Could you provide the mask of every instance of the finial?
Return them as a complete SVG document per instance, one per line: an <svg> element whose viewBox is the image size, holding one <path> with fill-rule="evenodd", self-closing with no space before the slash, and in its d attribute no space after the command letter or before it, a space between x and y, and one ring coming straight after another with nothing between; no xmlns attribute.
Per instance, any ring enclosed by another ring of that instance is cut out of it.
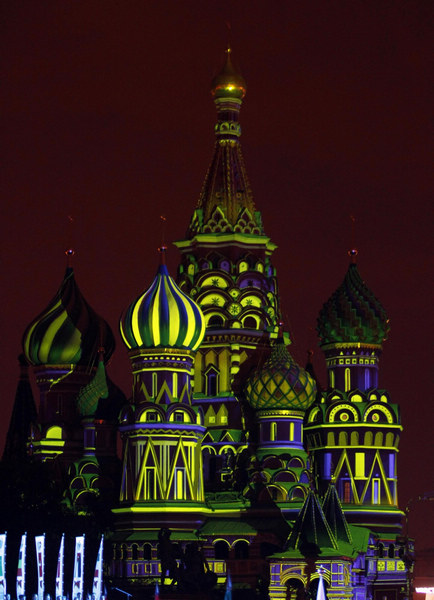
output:
<svg viewBox="0 0 434 600"><path fill-rule="evenodd" d="M356 248L355 229L356 219L354 215L350 215L350 219L352 223L351 228L351 243L352 249L348 251L348 255L350 256L352 264L356 264L356 259L358 252Z"/></svg>
<svg viewBox="0 0 434 600"><path fill-rule="evenodd" d="M166 256L167 246L163 245L159 247L158 250L160 254L160 263L161 265L165 265L166 263Z"/></svg>
<svg viewBox="0 0 434 600"><path fill-rule="evenodd" d="M231 24L228 20L224 23L226 24L227 32L227 48L226 53L229 55L231 53L232 41L232 35Z"/></svg>
<svg viewBox="0 0 434 600"><path fill-rule="evenodd" d="M161 225L161 246L157 249L160 253L160 264L166 264L166 256L167 247L165 244L165 231L167 219L164 215L160 215Z"/></svg>
<svg viewBox="0 0 434 600"><path fill-rule="evenodd" d="M350 256L351 264L356 264L357 262L358 249L354 248L348 251L348 255Z"/></svg>
<svg viewBox="0 0 434 600"><path fill-rule="evenodd" d="M283 333L284 323L281 319L278 323L278 338L282 338L283 340Z"/></svg>
<svg viewBox="0 0 434 600"><path fill-rule="evenodd" d="M70 268L72 267L72 257L74 256L75 252L73 248L67 248L69 249L65 250L65 254L67 257L67 267Z"/></svg>

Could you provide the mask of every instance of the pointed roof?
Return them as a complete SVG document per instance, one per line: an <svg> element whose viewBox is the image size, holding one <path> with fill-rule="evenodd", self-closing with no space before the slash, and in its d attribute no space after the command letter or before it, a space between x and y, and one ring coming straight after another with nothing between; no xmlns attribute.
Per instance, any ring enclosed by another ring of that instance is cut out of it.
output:
<svg viewBox="0 0 434 600"><path fill-rule="evenodd" d="M338 541L343 541L352 544L352 539L348 524L344 514L342 508L335 486L333 484L329 484L323 503L323 512L331 529L334 536Z"/></svg>
<svg viewBox="0 0 434 600"><path fill-rule="evenodd" d="M241 128L239 122L239 113L246 90L245 81L233 66L230 49L228 49L223 69L213 80L211 89L219 116L215 128L216 140L213 157L205 179L196 209L190 224L187 236L192 237L199 233L244 233L264 236L261 217L256 210L242 154L240 142Z"/></svg>
<svg viewBox="0 0 434 600"><path fill-rule="evenodd" d="M314 491L310 490L302 508L299 513L293 529L290 535L288 542L289 547L300 550L303 554L304 549L311 548L314 552L315 546L319 549L324 548L332 548L337 549L338 547L335 539Z"/></svg>
<svg viewBox="0 0 434 600"><path fill-rule="evenodd" d="M18 358L20 365L20 375L17 387L9 428L7 434L3 455L3 460L16 459L24 458L27 454L27 442L31 423L36 421L37 412L28 375L28 366L23 353Z"/></svg>

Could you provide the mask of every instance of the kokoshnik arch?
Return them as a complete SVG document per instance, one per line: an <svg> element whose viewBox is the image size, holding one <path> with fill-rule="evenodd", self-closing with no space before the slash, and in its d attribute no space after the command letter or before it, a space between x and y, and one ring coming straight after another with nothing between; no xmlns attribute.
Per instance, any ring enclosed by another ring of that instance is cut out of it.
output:
<svg viewBox="0 0 434 600"><path fill-rule="evenodd" d="M110 538L112 554L107 567L112 584L135 593L161 576L157 545L159 529L168 527L180 552L191 542L199 540L210 567L223 583L229 568L234 582L269 591L270 598L281 599L303 587L315 588L321 564L328 598L394 600L407 594L408 543L401 537L402 513L398 507L396 462L401 428L399 410L378 382L379 359L389 328L386 312L360 276L354 249L342 283L320 310L317 328L329 378L322 390L310 362L302 369L289 354L290 337L282 330L277 275L271 259L276 246L267 236L249 184L241 150L239 115L247 84L233 66L229 49L222 69L210 88L217 109L216 138L213 157L184 239L175 243L181 254L176 281L168 274L163 247L155 280L125 310L119 325L134 373L132 394L128 401L106 375L105 366L115 347L110 326L89 306L77 286L71 264L52 303L25 329L20 387L27 395L24 423L13 416L4 457L19 451L51 464L59 485L66 480L65 497L70 510L85 513L96 496L111 504L114 520ZM28 365L39 389L37 407L29 395ZM116 446L118 432L122 441L122 459L118 460Z"/></svg>

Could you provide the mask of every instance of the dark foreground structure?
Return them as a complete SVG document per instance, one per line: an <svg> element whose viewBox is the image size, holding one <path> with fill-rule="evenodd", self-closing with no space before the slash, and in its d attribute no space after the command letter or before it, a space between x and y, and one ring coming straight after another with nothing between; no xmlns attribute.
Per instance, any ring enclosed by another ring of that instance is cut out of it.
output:
<svg viewBox="0 0 434 600"><path fill-rule="evenodd" d="M329 600L397 600L408 597L412 547L401 533L402 512L397 502L397 456L401 428L399 408L378 384L379 360L389 327L385 310L358 273L356 249L351 250L349 266L341 284L320 310L317 329L329 377L324 390L318 383L309 357L304 368L295 363L288 349L290 339L281 322L278 283L272 257L276 246L265 233L261 215L254 203L241 152L239 114L247 85L234 67L228 50L224 67L211 86L217 113L215 152L184 239L176 243L182 257L174 280L165 266L165 247L161 247L160 262L154 282L124 311L120 325L133 373L132 397L127 400L106 375L105 366L115 347L110 326L89 306L75 283L71 257L58 293L48 307L28 326L23 338L22 372L3 462L14 459L51 469L50 486L59 496L62 515L80 515L98 531L107 531L106 574L107 584L142 598L173 580L173 589L188 598L224 584L230 570L235 598L302 598L315 595L321 566ZM36 405L31 395L28 370L38 385L39 397ZM122 441L122 458L117 457L118 435Z"/></svg>

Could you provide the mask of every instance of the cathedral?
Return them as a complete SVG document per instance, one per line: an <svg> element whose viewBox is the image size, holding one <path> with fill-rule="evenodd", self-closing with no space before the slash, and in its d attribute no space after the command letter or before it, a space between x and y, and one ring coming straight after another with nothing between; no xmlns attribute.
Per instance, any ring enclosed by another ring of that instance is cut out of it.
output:
<svg viewBox="0 0 434 600"><path fill-rule="evenodd" d="M112 518L106 544L105 569L108 584L135 596L173 580L173 590L182 589L182 566L187 555L199 550L214 587L224 586L230 572L233 598L315 598L321 575L328 600L400 600L408 597L411 548L402 533L403 512L398 508L397 459L401 430L399 407L378 384L380 356L390 328L386 312L359 272L356 249L351 249L341 284L321 308L316 327L327 370L327 383L319 384L309 355L303 367L290 354L291 341L281 317L277 274L272 262L275 244L267 235L249 183L241 149L240 109L246 93L246 83L233 65L229 48L222 69L212 82L211 93L217 112L214 153L184 238L174 243L180 254L177 274L168 273L165 244L160 247L154 280L145 284L120 318L120 334L131 364L133 383L128 399L107 376L106 366L116 347L111 326L90 307L74 279L73 250L68 250L66 274L52 302L25 328L20 380L3 459L19 452L52 466L53 480L61 487L65 505L71 512L84 513L98 501L111 509ZM31 398L29 377L35 382L38 398Z"/></svg>

